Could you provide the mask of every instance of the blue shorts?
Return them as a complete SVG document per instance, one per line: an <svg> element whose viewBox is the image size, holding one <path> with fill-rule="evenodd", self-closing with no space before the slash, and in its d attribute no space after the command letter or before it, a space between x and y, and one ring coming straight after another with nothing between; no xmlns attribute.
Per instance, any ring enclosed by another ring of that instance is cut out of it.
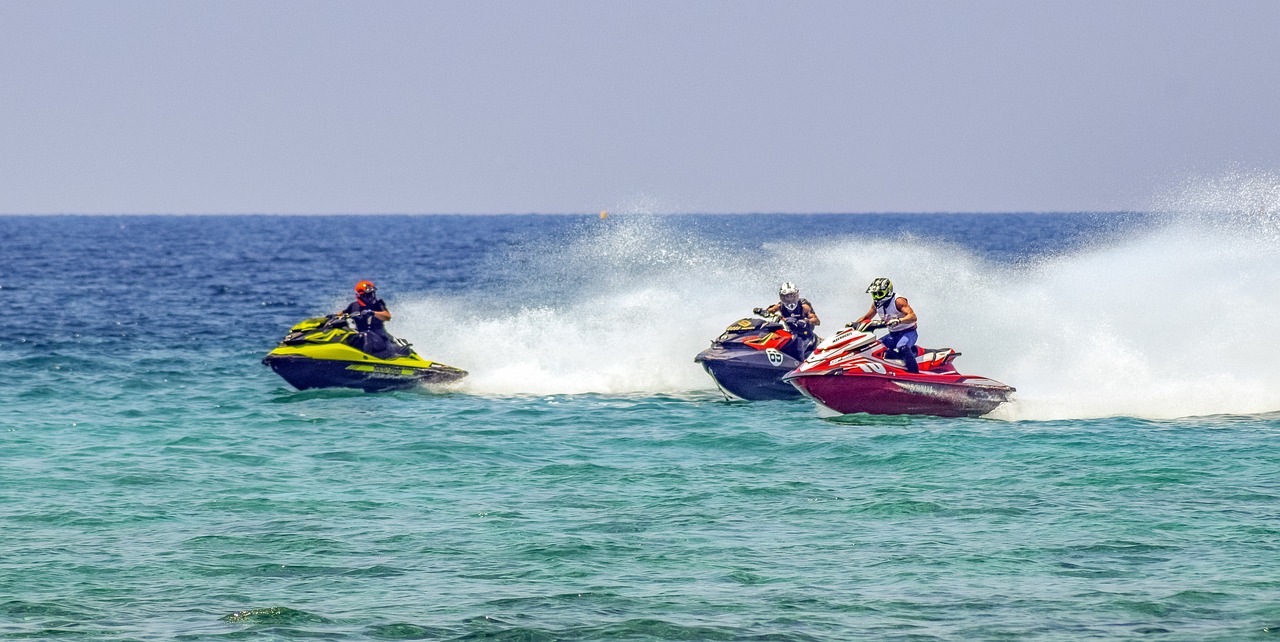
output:
<svg viewBox="0 0 1280 642"><path fill-rule="evenodd" d="M905 350L911 350L911 354L914 355L914 350L918 337L916 329L912 328L902 332L894 331L889 333L880 339L880 342L890 350L896 351L900 353Z"/></svg>

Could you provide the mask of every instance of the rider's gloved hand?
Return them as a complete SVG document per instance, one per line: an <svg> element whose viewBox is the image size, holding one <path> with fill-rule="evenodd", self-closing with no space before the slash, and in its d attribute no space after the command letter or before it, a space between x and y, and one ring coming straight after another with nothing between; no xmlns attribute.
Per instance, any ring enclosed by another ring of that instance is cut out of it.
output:
<svg viewBox="0 0 1280 642"><path fill-rule="evenodd" d="M901 318L894 318L888 320L884 325L888 327L892 327L895 326L901 322Z"/></svg>

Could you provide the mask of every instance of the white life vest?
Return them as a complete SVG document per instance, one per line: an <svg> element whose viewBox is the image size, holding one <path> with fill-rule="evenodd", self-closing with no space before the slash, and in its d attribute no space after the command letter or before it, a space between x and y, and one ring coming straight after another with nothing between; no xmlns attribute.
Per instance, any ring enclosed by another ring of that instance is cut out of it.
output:
<svg viewBox="0 0 1280 642"><path fill-rule="evenodd" d="M883 305L876 308L881 321L886 322L892 319L899 319L905 316L898 308L896 304L897 295L895 294ZM896 332L904 331L916 328L916 321L908 323L900 323L895 325L890 328L891 331Z"/></svg>

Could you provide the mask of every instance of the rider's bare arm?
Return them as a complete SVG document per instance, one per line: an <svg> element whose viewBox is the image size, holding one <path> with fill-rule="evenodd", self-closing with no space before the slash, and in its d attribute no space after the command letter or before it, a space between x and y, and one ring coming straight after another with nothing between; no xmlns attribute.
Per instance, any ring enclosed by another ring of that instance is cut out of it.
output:
<svg viewBox="0 0 1280 642"><path fill-rule="evenodd" d="M820 325L820 320L810 305L806 303L804 306L804 310L806 314L806 318L811 325L816 326Z"/></svg>
<svg viewBox="0 0 1280 642"><path fill-rule="evenodd" d="M876 314L876 308L873 304L869 309L869 311L862 316L858 321L859 322L867 321L873 318Z"/></svg>
<svg viewBox="0 0 1280 642"><path fill-rule="evenodd" d="M896 306L903 316L900 318L899 323L910 323L915 322L917 318L915 313L908 303L907 299L903 297L898 297L896 300Z"/></svg>

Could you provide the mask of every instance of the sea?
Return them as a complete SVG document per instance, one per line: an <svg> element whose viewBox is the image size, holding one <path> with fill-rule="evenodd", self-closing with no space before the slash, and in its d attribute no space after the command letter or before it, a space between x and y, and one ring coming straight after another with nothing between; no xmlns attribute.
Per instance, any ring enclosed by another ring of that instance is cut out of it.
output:
<svg viewBox="0 0 1280 642"><path fill-rule="evenodd" d="M1018 214L788 214L678 215L639 211L584 215L398 216L0 216L0 638L96 640L889 641L976 640L1280 640L1280 218L1274 209L1221 199L1175 212ZM1014 400L981 419L823 414L811 401L728 402L692 358L728 325L775 299L780 282L796 282L830 334L869 308L868 283L888 276L920 315L920 345L958 349L957 368L1016 386ZM341 389L296 391L260 362L293 323L345 307L359 279L374 280L394 316L387 328L426 357L470 372L457 386L377 393Z"/></svg>

